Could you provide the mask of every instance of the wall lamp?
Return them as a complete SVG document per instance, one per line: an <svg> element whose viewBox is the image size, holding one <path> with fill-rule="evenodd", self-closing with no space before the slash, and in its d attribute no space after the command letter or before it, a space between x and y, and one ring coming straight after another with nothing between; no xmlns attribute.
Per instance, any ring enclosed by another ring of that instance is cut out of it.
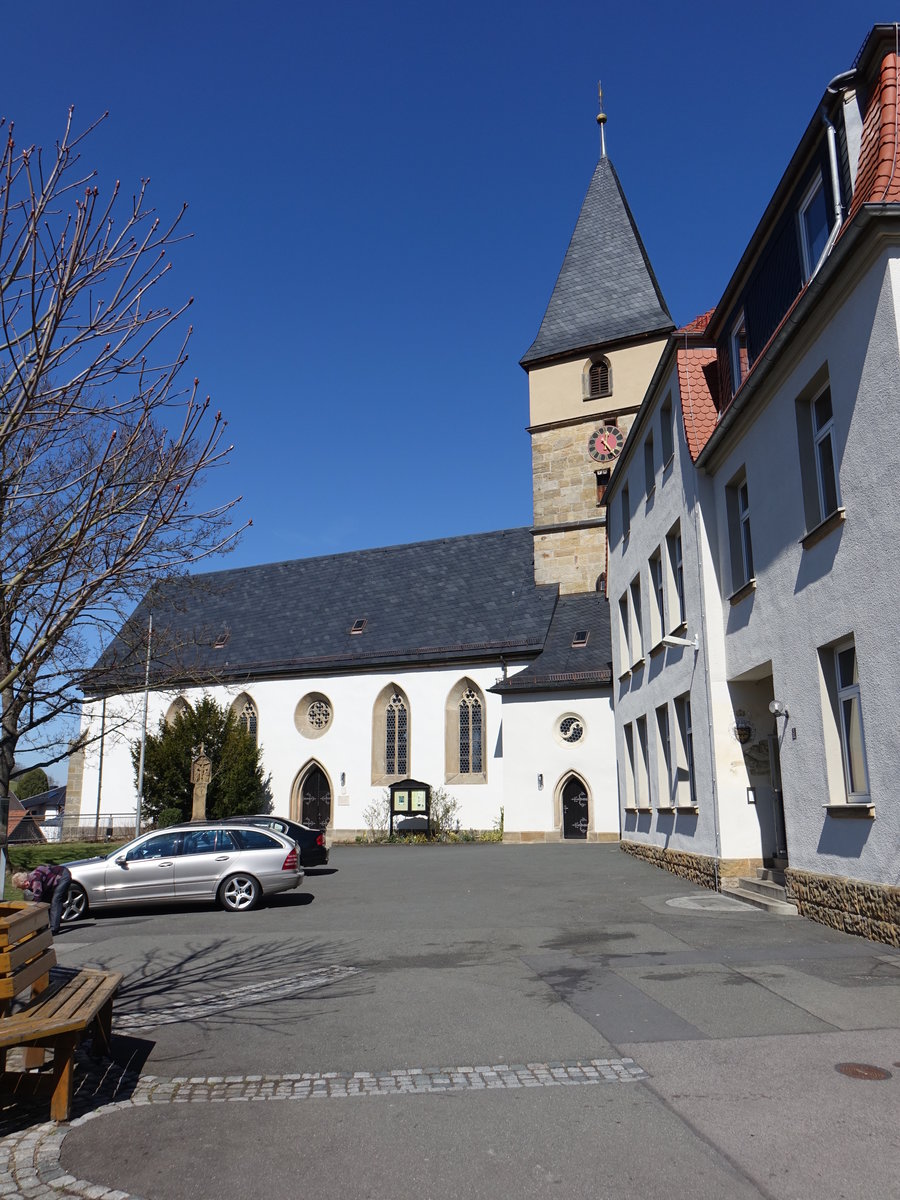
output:
<svg viewBox="0 0 900 1200"><path fill-rule="evenodd" d="M785 704L778 700L773 700L769 703L768 708L770 713L777 718L782 716L786 718L790 715Z"/></svg>
<svg viewBox="0 0 900 1200"><path fill-rule="evenodd" d="M667 647L689 647L697 651L699 647L699 636L695 635L693 639L684 638L673 635L667 635L662 638L662 644Z"/></svg>
<svg viewBox="0 0 900 1200"><path fill-rule="evenodd" d="M544 782L543 778L543 774L539 773L537 776L537 788L539 791L543 790L543 786Z"/></svg>

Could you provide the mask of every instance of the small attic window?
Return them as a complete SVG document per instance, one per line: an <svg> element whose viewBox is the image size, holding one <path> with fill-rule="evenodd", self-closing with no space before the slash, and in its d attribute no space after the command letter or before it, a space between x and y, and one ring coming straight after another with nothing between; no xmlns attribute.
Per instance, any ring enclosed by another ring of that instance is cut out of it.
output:
<svg viewBox="0 0 900 1200"><path fill-rule="evenodd" d="M224 648L228 641L230 636L230 630L223 630L216 638L213 645L215 649L220 649Z"/></svg>
<svg viewBox="0 0 900 1200"><path fill-rule="evenodd" d="M349 633L352 635L358 635L362 633L367 625L367 618L362 618L354 621L354 622L350 629Z"/></svg>
<svg viewBox="0 0 900 1200"><path fill-rule="evenodd" d="M573 648L586 646L589 639L589 630L580 630L575 632L571 644Z"/></svg>

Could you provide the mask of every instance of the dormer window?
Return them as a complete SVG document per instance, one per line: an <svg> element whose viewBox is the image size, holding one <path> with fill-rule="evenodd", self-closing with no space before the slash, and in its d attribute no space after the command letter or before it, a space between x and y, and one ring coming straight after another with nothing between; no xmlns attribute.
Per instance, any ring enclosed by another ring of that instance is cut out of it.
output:
<svg viewBox="0 0 900 1200"><path fill-rule="evenodd" d="M612 396L612 379L610 363L607 358L603 357L595 360L588 364L583 375L583 399L592 400Z"/></svg>
<svg viewBox="0 0 900 1200"><path fill-rule="evenodd" d="M736 393L749 373L749 358L745 316L742 310L732 330L730 342L730 349L733 393Z"/></svg>
<svg viewBox="0 0 900 1200"><path fill-rule="evenodd" d="M829 236L829 217L822 175L818 175L809 189L800 205L799 218L803 258L804 280L808 281L818 270Z"/></svg>

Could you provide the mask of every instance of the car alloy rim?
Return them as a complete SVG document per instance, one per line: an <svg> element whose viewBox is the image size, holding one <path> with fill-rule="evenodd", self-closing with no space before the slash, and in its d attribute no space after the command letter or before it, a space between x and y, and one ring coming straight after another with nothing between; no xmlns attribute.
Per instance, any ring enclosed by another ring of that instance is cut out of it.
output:
<svg viewBox="0 0 900 1200"><path fill-rule="evenodd" d="M246 907L252 903L255 896L255 884L247 877L235 877L228 882L225 889L226 900L230 907L237 909Z"/></svg>
<svg viewBox="0 0 900 1200"><path fill-rule="evenodd" d="M62 916L64 920L74 920L78 918L83 914L85 903L85 895L83 891L73 889L67 898Z"/></svg>

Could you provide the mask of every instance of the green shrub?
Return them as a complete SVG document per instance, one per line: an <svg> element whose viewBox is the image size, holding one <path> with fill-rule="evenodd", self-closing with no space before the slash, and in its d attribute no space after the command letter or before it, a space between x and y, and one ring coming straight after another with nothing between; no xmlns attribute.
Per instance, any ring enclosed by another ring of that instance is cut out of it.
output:
<svg viewBox="0 0 900 1200"><path fill-rule="evenodd" d="M169 827L179 823L183 820L182 814L180 809L176 807L167 807L160 811L156 821L156 827L161 829Z"/></svg>

